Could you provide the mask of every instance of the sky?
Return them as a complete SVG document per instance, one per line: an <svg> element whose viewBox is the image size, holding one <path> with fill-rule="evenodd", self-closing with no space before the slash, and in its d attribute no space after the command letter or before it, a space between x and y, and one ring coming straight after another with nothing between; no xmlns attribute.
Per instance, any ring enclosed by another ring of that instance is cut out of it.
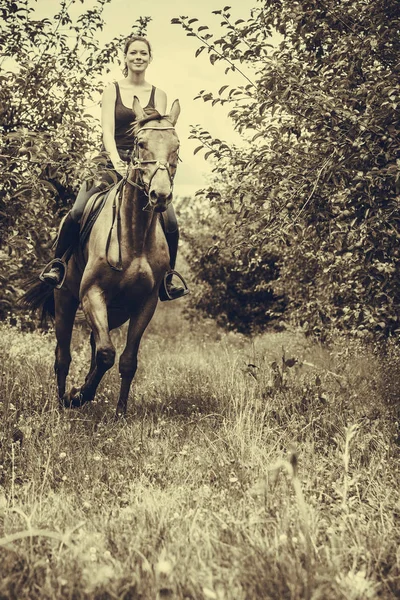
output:
<svg viewBox="0 0 400 600"><path fill-rule="evenodd" d="M176 175L175 196L191 196L200 188L206 185L212 167L203 157L203 153L193 154L194 150L199 144L196 140L188 140L191 125L199 124L207 130L215 137L225 140L229 143L240 143L239 134L234 131L228 115L229 105L222 107L218 104L212 107L210 102L193 99L203 89L216 93L224 85L242 85L247 83L239 73L224 73L226 65L219 62L212 66L205 51L195 59L195 53L200 43L196 38L187 37L181 25L171 25L171 19L182 15L200 19L198 25L208 25L211 31L219 37L223 31L220 27L221 18L211 13L228 5L233 20L249 18L251 9L257 5L257 0L145 0L113 0L105 7L104 14L105 26L99 37L104 44L118 34L130 33L132 26L139 17L150 16L152 20L148 27L147 36L152 45L154 58L147 71L146 77L148 81L166 92L168 100L168 111L174 99L178 98L181 105L181 113L176 128L181 141L181 162ZM53 0L37 0L35 5L38 17L52 18L57 10L58 4ZM74 14L79 14L82 10L90 8L92 0L85 0L84 4L76 1L73 7ZM122 78L121 69L115 66L109 76L111 81ZM90 108L94 114L100 116L99 106Z"/></svg>

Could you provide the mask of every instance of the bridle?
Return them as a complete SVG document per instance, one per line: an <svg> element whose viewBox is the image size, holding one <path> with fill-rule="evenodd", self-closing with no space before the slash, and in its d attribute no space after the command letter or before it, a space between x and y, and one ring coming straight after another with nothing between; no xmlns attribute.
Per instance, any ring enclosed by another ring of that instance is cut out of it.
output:
<svg viewBox="0 0 400 600"><path fill-rule="evenodd" d="M142 131L151 130L155 130L159 131L164 130L175 130L174 125L164 126L160 127L152 126L146 126L135 131L135 141L129 164L132 168L138 170L139 174L139 183L131 180L127 174L125 180L126 182L142 191L148 197L152 181L154 177L159 170L166 170L170 180L171 192L173 188L173 176L169 168L177 166L175 165L171 165L168 161L152 160L141 160L139 157L138 134ZM152 174L148 183L147 184L143 181L143 177L142 173L144 169L143 165L147 165L149 164L155 164L156 168Z"/></svg>
<svg viewBox="0 0 400 600"><path fill-rule="evenodd" d="M173 176L170 170L171 167L176 167L176 165L170 165L168 161L150 160L141 160L139 156L138 135L139 131L152 130L176 130L171 122L171 125L159 127L153 126L145 126L135 131L134 145L128 166L139 171L139 183L132 181L129 177L128 173L120 182L114 197L112 208L112 222L106 243L106 256L108 264L113 270L122 271L121 238L121 218L120 211L121 201L124 185L127 183L137 188L144 193L148 200L147 204L141 210L151 212L152 209L149 197L149 193L152 181L156 173L160 170L166 170L169 177L172 193L173 185ZM116 263L112 263L109 257L109 252L113 231L115 226L118 245L118 259ZM155 164L156 168L152 174L147 185L143 180L142 172L144 169L143 165Z"/></svg>

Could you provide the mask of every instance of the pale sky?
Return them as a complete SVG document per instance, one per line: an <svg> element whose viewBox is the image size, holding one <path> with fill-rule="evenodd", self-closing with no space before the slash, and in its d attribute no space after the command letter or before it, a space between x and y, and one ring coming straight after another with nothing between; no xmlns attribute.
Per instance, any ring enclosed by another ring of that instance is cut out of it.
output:
<svg viewBox="0 0 400 600"><path fill-rule="evenodd" d="M174 0L170 2L166 0L113 0L105 7L104 18L106 25L99 39L105 43L118 34L130 33L131 27L140 16L150 16L153 20L149 23L147 36L152 44L154 59L148 69L146 77L148 81L166 92L168 99L168 111L175 97L180 100L181 112L176 128L181 141L181 156L183 160L178 169L175 182L175 196L192 195L198 189L207 184L207 176L211 167L204 159L201 153L193 156L193 150L200 144L196 141L188 139L190 125L200 124L214 136L232 143L240 143L239 135L234 131L227 115L229 108L218 105L212 107L210 102L193 99L202 88L215 93L224 85L242 85L247 83L239 74L230 72L225 76L224 71L227 65L219 62L212 66L205 51L196 59L195 52L200 44L196 38L187 37L181 26L171 24L171 19L183 15L199 19L198 25L208 25L211 31L220 37L224 30L220 28L221 17L211 13L228 5L232 7L230 11L233 20L250 18L250 12L257 4L257 0L221 0ZM58 5L54 0L37 0L36 7L38 17L53 17ZM76 2L73 9L78 14L91 6L90 0L86 0L84 4ZM110 75L110 81L122 78L121 69L115 68Z"/></svg>

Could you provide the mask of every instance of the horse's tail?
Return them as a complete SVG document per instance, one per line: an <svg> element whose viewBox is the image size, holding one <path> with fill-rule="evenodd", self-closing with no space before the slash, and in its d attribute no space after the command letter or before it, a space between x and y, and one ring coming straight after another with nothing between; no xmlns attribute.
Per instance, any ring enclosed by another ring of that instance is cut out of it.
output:
<svg viewBox="0 0 400 600"><path fill-rule="evenodd" d="M34 311L40 309L41 309L41 323L45 323L48 317L54 318L55 314L54 291L54 287L40 280L36 276L26 282L28 289L18 301L18 305L26 309Z"/></svg>

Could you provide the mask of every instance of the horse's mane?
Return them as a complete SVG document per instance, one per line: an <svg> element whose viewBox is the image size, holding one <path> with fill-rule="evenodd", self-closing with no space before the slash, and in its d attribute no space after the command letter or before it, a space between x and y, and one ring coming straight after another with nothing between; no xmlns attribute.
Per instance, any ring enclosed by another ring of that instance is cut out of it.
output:
<svg viewBox="0 0 400 600"><path fill-rule="evenodd" d="M147 115L142 119L137 122L138 127L141 127L150 121L155 120L155 121L159 121L163 119L165 117L159 113L159 112L155 110Z"/></svg>
<svg viewBox="0 0 400 600"><path fill-rule="evenodd" d="M136 121L132 124L132 128L129 131L130 134L134 134L141 128L146 124L151 121L160 121L168 117L166 116L168 115L161 115L158 111L154 110L153 112L148 114L140 120Z"/></svg>

